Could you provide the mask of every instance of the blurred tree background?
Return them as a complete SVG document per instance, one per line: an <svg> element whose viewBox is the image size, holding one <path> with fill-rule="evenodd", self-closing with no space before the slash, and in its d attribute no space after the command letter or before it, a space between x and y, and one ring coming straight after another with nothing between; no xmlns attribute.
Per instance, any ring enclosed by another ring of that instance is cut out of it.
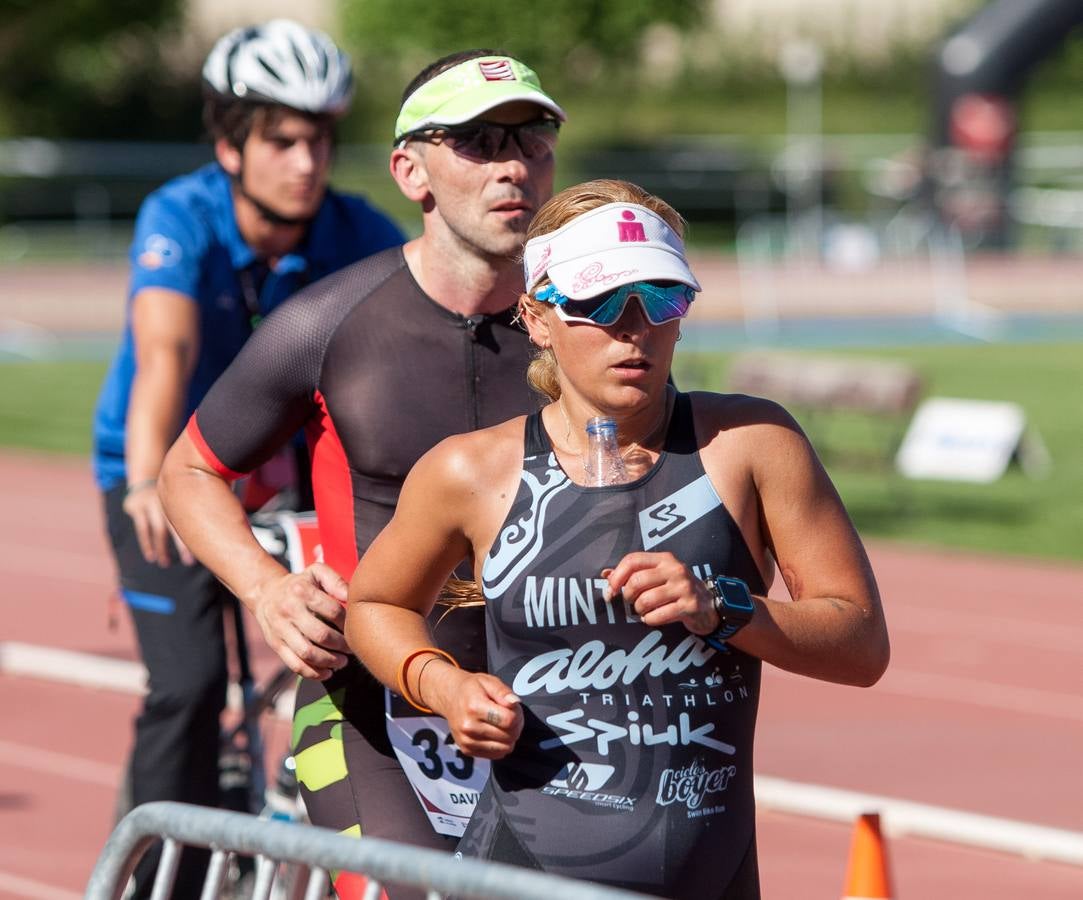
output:
<svg viewBox="0 0 1083 900"><path fill-rule="evenodd" d="M784 85L773 54L774 22L758 26L753 36L728 34L717 23L718 0L640 0L619 4L604 0L552 0L544 4L498 0L339 0L329 5L339 26L328 29L354 54L358 69L358 105L344 127L345 140L386 140L402 88L423 65L440 55L467 47L494 46L519 56L538 70L547 86L575 116L567 139L577 144L616 139L648 139L677 134L762 134L782 131L785 113ZM194 46L187 14L192 3L181 0L0 0L0 135L64 138L191 140L199 139L199 62L209 46ZM857 32L817 33L809 15L790 26L819 39L827 50L825 128L829 131L924 129L923 89L931 36L904 31L876 54L864 53ZM288 5L250 5L252 22L289 12ZM963 15L979 0L944 0L944 6ZM1083 74L1083 59L1076 55L1071 66L1075 85Z"/></svg>
<svg viewBox="0 0 1083 900"><path fill-rule="evenodd" d="M785 130L786 95L777 60L779 40L796 35L814 40L825 50L823 130L828 133L925 132L929 117L927 97L931 51L946 29L979 6L982 0L945 0L923 4L940 11L919 28L916 14L885 8L887 38L867 39L867 14L829 21L816 12L822 4L796 5L784 22L762 17L738 30L722 22L720 0L550 0L546 4L497 0L332 0L324 4L329 31L354 55L358 71L358 103L343 128L344 140L386 142L402 88L423 65L440 55L467 47L498 47L524 59L539 72L548 88L570 110L574 124L565 137L565 145L650 141L680 135L769 135ZM212 38L192 35L192 0L0 0L0 136L145 140L196 140L200 137L199 64ZM1070 41L1036 78L1041 87L1026 108L1027 128L1078 129L1081 123L1076 96L1083 77L1083 42ZM235 20L256 21L292 12L289 4L236 4Z"/></svg>
<svg viewBox="0 0 1083 900"><path fill-rule="evenodd" d="M184 0L0 0L0 134L93 139L194 139L198 134L199 109L198 72L185 71L170 55L170 49L179 42Z"/></svg>
<svg viewBox="0 0 1083 900"><path fill-rule="evenodd" d="M613 100L627 109L677 75L682 64L675 42L706 24L710 0L642 0L632 3L613 3L606 0L551 0L543 4L519 4L490 0L438 3L415 0L347 0L342 5L343 35L359 57L366 105L383 122L393 121L403 87L432 59L466 48L492 48L523 59L537 71L548 91L571 111L581 106L582 114L573 117L587 126L580 133L599 136L610 116L607 108ZM661 58L651 58L644 46L652 40L663 44ZM644 121L642 131L652 130L652 124Z"/></svg>
<svg viewBox="0 0 1083 900"><path fill-rule="evenodd" d="M778 61L787 42L806 39L820 48L824 60L815 100L817 126L827 136L875 135L875 140L825 159L827 204L858 216L867 201L864 166L869 158L915 157L931 124L931 54L950 28L980 5L983 0L902 0L894 5L855 4L848 0L631 0L551 0L547 3L482 0L316 0L303 10L284 0L43 0L0 0L0 136L103 141L169 141L193 144L201 140L199 69L211 42L231 27L288 14L328 31L353 55L357 76L357 101L339 130L343 146L334 180L340 187L365 192L412 228L417 217L386 177L386 155L401 90L422 67L443 54L470 47L493 47L515 54L533 66L570 117L562 138L558 185L603 174L633 179L677 204L695 224L692 243L730 247L737 223L751 211L779 211L782 182L779 169L794 106ZM1076 97L1083 75L1083 41L1075 40L1038 71L1022 107L1024 129L1077 131L1083 127ZM25 180L43 168L39 150L22 146L9 149L20 161L0 170L0 221L75 216L69 184ZM102 173L86 147L72 149L56 172L73 179L92 175L110 196L96 205L117 221L131 216L140 197L173 173L156 155L128 171ZM184 159L209 159L209 150L198 148Z"/></svg>

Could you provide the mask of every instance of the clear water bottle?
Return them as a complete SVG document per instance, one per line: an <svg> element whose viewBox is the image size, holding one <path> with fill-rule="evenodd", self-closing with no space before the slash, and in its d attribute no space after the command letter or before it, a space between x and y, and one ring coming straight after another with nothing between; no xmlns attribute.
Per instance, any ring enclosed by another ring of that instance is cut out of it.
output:
<svg viewBox="0 0 1083 900"><path fill-rule="evenodd" d="M606 486L626 483L629 478L623 459L619 451L617 436L617 426L615 420L609 417L592 417L586 424L587 444L583 462L587 486Z"/></svg>

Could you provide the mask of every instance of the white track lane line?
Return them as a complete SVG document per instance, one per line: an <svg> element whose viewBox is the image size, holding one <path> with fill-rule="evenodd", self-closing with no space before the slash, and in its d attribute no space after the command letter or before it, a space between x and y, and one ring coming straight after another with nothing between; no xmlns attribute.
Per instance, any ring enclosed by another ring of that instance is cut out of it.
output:
<svg viewBox="0 0 1083 900"><path fill-rule="evenodd" d="M962 677L941 675L891 667L877 686L877 691L905 697L943 701L1083 723L1083 695L1043 690ZM146 670L137 662L15 642L0 642L0 673L136 694L145 692ZM769 678L789 679L802 677L765 665L764 672Z"/></svg>
<svg viewBox="0 0 1083 900"><path fill-rule="evenodd" d="M0 872L0 895L7 897L31 898L29 900L79 900L83 897L83 893L70 891L8 873Z"/></svg>
<svg viewBox="0 0 1083 900"><path fill-rule="evenodd" d="M1083 695L1032 688L956 676L948 676L899 668L892 665L873 689L878 693L885 693L904 697L956 703L1022 714L1038 715L1055 719L1083 722ZM806 677L783 671L771 666L763 666L764 675L770 679L808 681Z"/></svg>
<svg viewBox="0 0 1083 900"><path fill-rule="evenodd" d="M115 586L109 580L110 572L102 572L102 554L67 550L63 551L39 545L21 544L5 540L0 560L0 572L5 576L15 576L52 579L93 586L103 587L107 590L114 590Z"/></svg>
<svg viewBox="0 0 1083 900"><path fill-rule="evenodd" d="M851 821L864 811L879 811L884 816L885 828L892 835L913 835L1021 855L1028 858L1053 860L1083 866L1083 834L1012 820L969 813L881 796L795 782L766 776L756 776L757 802L763 809L836 821ZM35 747L0 741L0 763L115 788L120 778L120 765L109 765ZM40 664L44 653L61 654L68 662L88 655L8 643L0 645L0 663L29 658ZM923 681L923 673L906 673L926 696L943 697L945 679L934 675ZM1013 700L1029 705L1020 711L1036 712L1033 706L1037 698L1063 705L1070 696L1033 691L1017 695ZM970 692L990 689L988 682L966 682L960 697L948 698L973 703L983 700ZM909 693L916 694L911 683Z"/></svg>
<svg viewBox="0 0 1083 900"><path fill-rule="evenodd" d="M758 808L849 823L865 812L880 812L885 832L891 837L911 836L955 843L1019 855L1029 859L1054 861L1083 867L1083 833L901 800L894 798L802 783L765 776L755 776L755 791Z"/></svg>
<svg viewBox="0 0 1083 900"><path fill-rule="evenodd" d="M6 642L0 641L0 675L31 678L51 682L139 695L146 692L147 675L145 667L138 662L12 641ZM290 686L279 696L274 706L274 715L281 720L292 721L295 687ZM238 710L243 708L244 698L241 686L231 680L227 692L227 709Z"/></svg>
<svg viewBox="0 0 1083 900"><path fill-rule="evenodd" d="M983 679L934 674L891 666L876 687L877 691L924 700L935 700L1071 721L1083 721L1083 695L996 683ZM0 641L0 673L136 694L145 691L146 673L141 663L14 641ZM764 666L764 673L768 678L808 680L771 666Z"/></svg>
<svg viewBox="0 0 1083 900"><path fill-rule="evenodd" d="M0 642L0 673L134 694L145 693L146 671L141 663L73 651L18 642Z"/></svg>
<svg viewBox="0 0 1083 900"><path fill-rule="evenodd" d="M899 696L958 703L1016 713L1042 716L1062 720L1083 722L1083 695L1043 690L962 677L941 675L891 667L875 690ZM146 671L140 663L17 642L0 642L0 673L136 694L145 692ZM769 678L807 680L802 677L765 665L763 672Z"/></svg>
<svg viewBox="0 0 1083 900"><path fill-rule="evenodd" d="M967 640L980 640L1036 647L1044 651L1054 651L1083 656L1083 628L1065 614L1060 622L1029 619L1022 616L991 616L983 614L980 619L969 613L950 610L908 606L890 614L890 629L936 636L966 635Z"/></svg>
<svg viewBox="0 0 1083 900"><path fill-rule="evenodd" d="M116 790L121 778L121 766L117 764L107 764L35 746L0 740L0 762L6 767L14 767L43 774L65 778Z"/></svg>
<svg viewBox="0 0 1083 900"><path fill-rule="evenodd" d="M947 701L1018 713L1037 715L1070 721L1083 722L1083 695L1076 693L1066 693L993 682L987 680L944 675L901 669L889 669L882 682L877 685L876 690L883 690L897 695Z"/></svg>

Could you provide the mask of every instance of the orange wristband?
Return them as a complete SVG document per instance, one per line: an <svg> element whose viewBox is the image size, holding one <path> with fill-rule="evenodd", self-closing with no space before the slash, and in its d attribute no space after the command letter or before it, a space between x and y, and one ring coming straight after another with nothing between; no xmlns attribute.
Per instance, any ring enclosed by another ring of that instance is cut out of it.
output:
<svg viewBox="0 0 1083 900"><path fill-rule="evenodd" d="M397 685L399 694L414 708L424 713L429 714L435 712L430 708L426 707L409 692L407 680L409 667L416 658L425 654L432 654L443 659L455 667L460 668L458 663L450 654L436 647L423 647L408 654L403 660L398 670Z"/></svg>

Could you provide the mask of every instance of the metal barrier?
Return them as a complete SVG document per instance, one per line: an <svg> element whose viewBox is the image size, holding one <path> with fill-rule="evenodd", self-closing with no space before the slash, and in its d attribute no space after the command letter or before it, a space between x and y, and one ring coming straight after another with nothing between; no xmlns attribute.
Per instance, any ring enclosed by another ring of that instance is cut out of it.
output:
<svg viewBox="0 0 1083 900"><path fill-rule="evenodd" d="M365 900L377 900L384 881L429 891L430 900L447 895L478 900L553 900L645 900L642 895L497 863L456 858L440 852L369 837L358 839L313 826L301 826L261 819L254 816L172 802L156 802L138 806L121 820L103 848L87 886L86 900L119 900L138 859L160 837L164 845L151 900L164 900L169 896L182 844L211 849L212 855L200 900L212 900L222 889L231 858L238 855L256 858L256 876L252 900L269 899L281 863L294 863L311 870L303 895L306 900L318 900L327 896L330 869L364 874L369 880Z"/></svg>

